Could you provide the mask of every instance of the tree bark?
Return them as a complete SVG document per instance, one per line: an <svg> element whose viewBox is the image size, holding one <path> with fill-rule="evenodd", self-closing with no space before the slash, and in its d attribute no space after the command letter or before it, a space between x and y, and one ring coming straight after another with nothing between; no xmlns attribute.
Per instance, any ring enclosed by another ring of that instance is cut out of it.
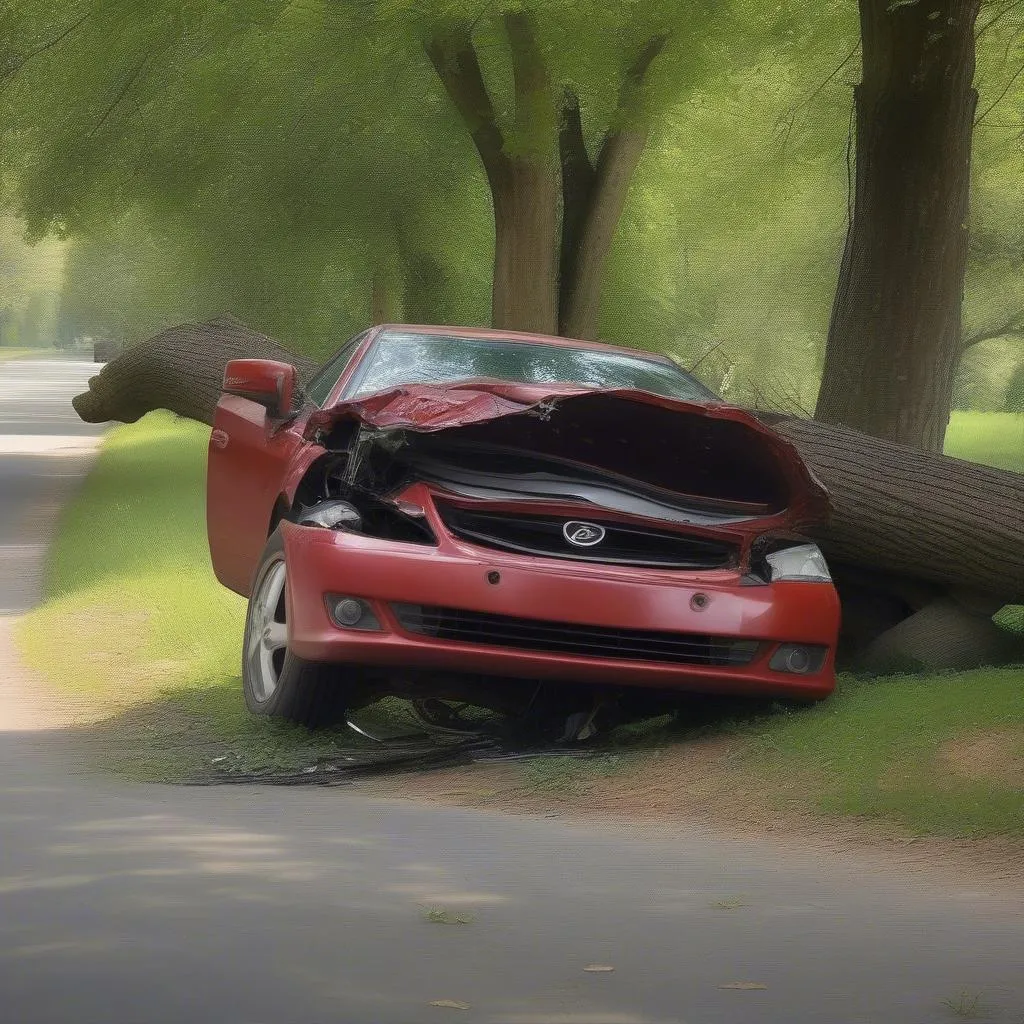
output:
<svg viewBox="0 0 1024 1024"><path fill-rule="evenodd" d="M831 522L815 535L830 561L858 565L899 578L911 578L966 593L981 592L992 596L997 610L1002 604L1024 602L1024 476L874 438L852 430L789 417L774 423L774 428L793 443L812 472L825 484L831 500Z"/></svg>
<svg viewBox="0 0 1024 1024"><path fill-rule="evenodd" d="M317 369L316 362L288 350L270 338L246 326L233 317L225 315L209 322L173 327L144 342L129 348L106 365L99 374L89 380L89 389L73 399L72 404L81 419L89 424L113 421L132 423L154 409L165 409L212 426L214 412L221 393L225 364L235 358L262 358L278 360L295 365L304 384Z"/></svg>
<svg viewBox="0 0 1024 1024"><path fill-rule="evenodd" d="M573 90L566 88L563 98L559 136L559 152L561 168L561 183L563 195L559 271L559 333L568 336L564 313L570 303L570 297L576 277L577 254L593 191L596 174L584 139L581 110L578 97Z"/></svg>
<svg viewBox="0 0 1024 1024"><path fill-rule="evenodd" d="M495 328L553 334L558 332L556 265L558 223L559 182L556 167L542 160L513 158L505 161L495 179L493 194L496 242L492 302L492 321Z"/></svg>
<svg viewBox="0 0 1024 1024"><path fill-rule="evenodd" d="M881 440L844 428L764 413L757 414L790 441L830 493L832 520L814 535L832 564L866 569L881 589L894 592L910 611L923 606L939 593L952 593L990 615L1001 605L1024 602L1024 475L985 467ZM75 409L85 422L135 421L149 410L163 408L211 425L227 360L254 356L294 363L303 382L313 375L316 365L228 316L209 323L173 328L126 351L89 382L89 391L73 399Z"/></svg>
<svg viewBox="0 0 1024 1024"><path fill-rule="evenodd" d="M973 121L977 97L972 85L975 65L974 27L980 0L859 0L863 49L863 77L856 89L856 182L853 208L830 325L822 383L815 415L821 422L846 425L881 438L938 453L941 448L950 413L954 378L960 353L962 295L967 252L968 201Z"/></svg>
<svg viewBox="0 0 1024 1024"><path fill-rule="evenodd" d="M557 273L560 188L554 138L554 105L548 73L537 41L532 17L524 13L505 14L504 25L511 49L515 103L515 154L509 152L483 78L469 27L462 26L428 42L425 48L443 85L469 131L487 175L493 206L495 230L495 257L492 290L492 322L495 327L553 334L557 332Z"/></svg>

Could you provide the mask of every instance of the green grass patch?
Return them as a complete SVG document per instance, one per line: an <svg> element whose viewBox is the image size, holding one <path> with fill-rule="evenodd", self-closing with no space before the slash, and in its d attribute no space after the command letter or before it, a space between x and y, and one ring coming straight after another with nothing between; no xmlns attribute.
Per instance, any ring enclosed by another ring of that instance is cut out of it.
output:
<svg viewBox="0 0 1024 1024"><path fill-rule="evenodd" d="M18 359L33 359L48 358L54 356L56 350L49 348L44 348L34 349L32 348L0 347L0 363Z"/></svg>
<svg viewBox="0 0 1024 1024"><path fill-rule="evenodd" d="M1003 834L1024 836L1024 759L1018 751L1024 736L1024 670L1012 668L930 676L903 676L866 680L844 677L834 698L808 709L793 710L733 726L750 739L739 755L738 765L767 782L766 794L784 805L809 807L831 814L890 819L917 833L968 836Z"/></svg>
<svg viewBox="0 0 1024 1024"><path fill-rule="evenodd" d="M953 413L946 437L945 452L949 456L1024 473L1024 413L989 413L957 411Z"/></svg>
<svg viewBox="0 0 1024 1024"><path fill-rule="evenodd" d="M106 721L85 731L102 762L134 777L174 780L215 766L243 772L294 770L358 747L361 741L347 730L312 734L302 729L249 716L242 700L238 669L245 603L216 583L209 561L205 533L205 456L209 429L165 414L152 414L139 423L112 431L82 491L64 512L49 561L45 603L22 621L19 639L29 663L68 689L91 694L111 711ZM1005 669L928 677L897 677L872 681L844 678L836 697L811 709L717 712L682 731L665 717L617 730L615 752L599 758L544 757L521 765L523 785L533 791L580 802L607 777L642 772L652 750L705 735L728 732L740 740L721 785L734 787L738 775L770 805L889 820L917 832L965 835L1024 834L1024 788L1015 781L1024 755L1024 670ZM961 446L973 421L974 441L1003 421L989 417L957 423ZM1004 618L1024 628L1022 609L1007 609ZM1004 448L992 442L983 453L996 462Z"/></svg>
<svg viewBox="0 0 1024 1024"><path fill-rule="evenodd" d="M360 743L349 730L317 733L248 715L242 699L239 669L245 602L218 584L210 564L205 532L205 465L209 428L156 412L136 424L116 428L106 437L100 457L75 500L63 511L47 566L44 603L20 623L18 641L28 663L70 691L89 694L113 716L106 725L91 730L100 761L136 778L178 779L215 764L240 771L292 770Z"/></svg>
<svg viewBox="0 0 1024 1024"><path fill-rule="evenodd" d="M150 694L153 672L170 684L234 673L245 602L217 585L210 565L204 532L205 452L209 429L165 414L153 414L137 425L116 428L106 437L101 456L76 499L63 512L48 563L44 588L46 602L23 622L19 636L30 663L44 669L71 689L129 701Z"/></svg>

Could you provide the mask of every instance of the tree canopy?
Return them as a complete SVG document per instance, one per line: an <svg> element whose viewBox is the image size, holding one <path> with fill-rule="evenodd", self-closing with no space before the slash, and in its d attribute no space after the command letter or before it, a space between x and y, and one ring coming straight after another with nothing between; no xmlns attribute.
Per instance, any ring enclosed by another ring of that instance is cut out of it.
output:
<svg viewBox="0 0 1024 1024"><path fill-rule="evenodd" d="M501 159L519 160L552 175L541 230L556 236L547 288L566 278L566 139L574 137L593 177L610 138L634 132L619 214L612 206L607 245L584 305L595 307L595 333L604 339L668 351L737 400L813 409L848 210L852 86L860 78L857 9L851 2L757 4L716 2L465 2L461 0L240 0L134 3L129 0L25 0L0 12L0 173L6 200L33 238L68 239L61 317L67 330L137 339L175 322L230 310L262 330L318 355L375 318L483 324L492 318L497 207L479 136L496 130ZM979 89L964 337L1017 326L1024 309L1020 257L1024 215L1019 166L1024 47L1011 0L986 4L979 19ZM1002 336L970 346L961 376L963 401L994 407L1024 345ZM488 106L461 105L446 78L472 53ZM526 68L523 29L533 36L534 64ZM564 323L569 299L553 295L555 314Z"/></svg>

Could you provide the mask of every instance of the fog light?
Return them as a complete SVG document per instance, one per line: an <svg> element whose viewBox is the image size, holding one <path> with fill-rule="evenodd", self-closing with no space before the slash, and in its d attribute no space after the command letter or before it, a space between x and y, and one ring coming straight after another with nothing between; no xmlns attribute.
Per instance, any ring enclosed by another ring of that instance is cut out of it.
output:
<svg viewBox="0 0 1024 1024"><path fill-rule="evenodd" d="M823 646L792 644L782 644L777 650L770 660L769 667L774 670L794 674L806 674L819 671L824 663L828 648Z"/></svg>
<svg viewBox="0 0 1024 1024"><path fill-rule="evenodd" d="M369 603L362 599L344 595L326 595L326 603L329 614L336 625L343 628L365 630L381 630L380 622Z"/></svg>
<svg viewBox="0 0 1024 1024"><path fill-rule="evenodd" d="M344 598L335 603L335 619L343 625L352 626L358 623L363 616L364 612L362 603L353 598Z"/></svg>

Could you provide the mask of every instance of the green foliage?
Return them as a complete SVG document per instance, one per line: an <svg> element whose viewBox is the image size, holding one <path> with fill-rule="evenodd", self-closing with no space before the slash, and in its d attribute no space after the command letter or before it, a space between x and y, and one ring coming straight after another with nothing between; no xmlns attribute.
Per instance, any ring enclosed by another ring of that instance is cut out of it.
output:
<svg viewBox="0 0 1024 1024"><path fill-rule="evenodd" d="M980 413L959 411L953 413L946 436L945 454L955 457L1024 473L1024 416L1012 413Z"/></svg>
<svg viewBox="0 0 1024 1024"><path fill-rule="evenodd" d="M26 243L24 225L11 216L0 216L0 348L16 346L26 348L52 346L57 340L57 315L66 247L58 241L50 240L43 244L32 246Z"/></svg>
<svg viewBox="0 0 1024 1024"><path fill-rule="evenodd" d="M1024 345L1020 336L994 338L968 348L961 361L954 386L954 408L968 411L987 412L997 412L1005 409L1008 396L1007 391L1008 385L1018 367L1024 366Z"/></svg>
<svg viewBox="0 0 1024 1024"><path fill-rule="evenodd" d="M1024 362L1010 375L1006 390L1004 408L1007 413L1024 413Z"/></svg>
<svg viewBox="0 0 1024 1024"><path fill-rule="evenodd" d="M714 348L700 370L714 387L728 378L730 399L812 408L846 223L851 90L859 75L857 8L849 2L754 4L709 0L694 3L501 0L362 0L361 4L278 0L159 0L142 6L127 0L27 0L0 8L0 181L34 236L71 236L61 331L137 338L179 320L230 310L289 344L320 354L369 320L374 277L410 320L487 323L493 229L487 184L472 142L423 51L424 40L455 25L469 26L507 144L512 152L552 141L551 103L537 94L515 117L510 50L501 20L509 11L532 11L555 96L567 85L581 96L584 133L592 155L612 123L625 71L651 37L668 35L639 100L651 136L615 240L602 306L601 333L607 340L664 350L687 365ZM1020 130L1005 113L1024 103L1024 79L1013 78L1023 49L1009 17L984 30L979 45L980 122L977 130L965 331L984 330L1024 309L1019 253L1024 245L1024 194L1019 188ZM961 380L964 408L999 409L1005 363L987 346L977 349Z"/></svg>
<svg viewBox="0 0 1024 1024"><path fill-rule="evenodd" d="M422 39L449 24L469 21L510 147L530 143L521 133L551 132L536 118L513 124L510 57L500 19L515 3L487 7L467 2L370 2L357 6L229 1L215 6L159 2L141 11L124 0L91 7L84 21L77 5L34 2L5 13L0 38L16 56L72 31L9 78L0 141L16 199L35 235L56 230L80 239L68 277L67 321L110 334L136 336L168 322L228 308L288 341L319 352L368 319L373 272L399 265L400 289L418 318L486 323L491 225L487 194L474 150L422 51ZM690 353L724 332L739 332L734 358L745 358L746 334L761 333L772 312L694 323L693 310L708 311L715 293L734 292L716 307L730 312L765 293L757 265L782 266L771 250L794 218L780 218L752 260L736 227L775 202L756 166L787 108L799 104L833 60L836 27L844 48L855 23L842 5L826 5L813 22L787 6L760 11L721 3L612 5L573 1L529 6L537 18L554 89L571 85L582 97L585 132L593 152L608 126L625 70L649 38L668 33L668 44L653 66L642 104L656 137L617 249L604 326L608 338ZM676 275L677 230L682 230L709 271L691 300L691 282ZM803 129L815 104L804 104L787 135L818 152L821 139ZM736 295L739 272L720 276L722 267L753 269L755 282ZM823 286L828 289L836 238L828 236ZM831 41L809 61L804 48ZM729 208L706 214L731 193ZM754 71L730 73L754 59Z"/></svg>

